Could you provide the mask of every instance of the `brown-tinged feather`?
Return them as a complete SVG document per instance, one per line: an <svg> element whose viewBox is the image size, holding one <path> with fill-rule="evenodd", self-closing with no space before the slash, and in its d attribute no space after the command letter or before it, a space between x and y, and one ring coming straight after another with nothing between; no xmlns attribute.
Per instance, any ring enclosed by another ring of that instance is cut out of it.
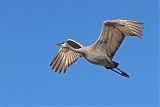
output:
<svg viewBox="0 0 160 107"><path fill-rule="evenodd" d="M142 28L138 28L134 26L128 26L129 29L135 29L142 32Z"/></svg>
<svg viewBox="0 0 160 107"><path fill-rule="evenodd" d="M64 74L67 70L69 61L68 63L68 54L66 54L66 60L64 68Z"/></svg>
<svg viewBox="0 0 160 107"><path fill-rule="evenodd" d="M74 62L78 59L76 58L78 58L76 53L73 54Z"/></svg>
<svg viewBox="0 0 160 107"><path fill-rule="evenodd" d="M62 58L63 60L64 55L62 54L60 58L56 67L55 73L56 71L57 73L57 71L59 68L61 64Z"/></svg>
<svg viewBox="0 0 160 107"><path fill-rule="evenodd" d="M59 51L53 59L51 63L50 64L51 67L54 61L55 61L59 54Z"/></svg>
<svg viewBox="0 0 160 107"><path fill-rule="evenodd" d="M66 57L64 56L61 63L61 69L60 67L59 72L60 74L63 68L64 68Z"/></svg>
<svg viewBox="0 0 160 107"><path fill-rule="evenodd" d="M74 57L73 56L74 52L72 52L70 58L71 56L71 65L72 65L74 61Z"/></svg>
<svg viewBox="0 0 160 107"><path fill-rule="evenodd" d="M145 24L141 22L140 22L127 20L127 22L137 24Z"/></svg>
<svg viewBox="0 0 160 107"><path fill-rule="evenodd" d="M65 65L64 69L64 73L66 73L68 66L69 65Z"/></svg>
<svg viewBox="0 0 160 107"><path fill-rule="evenodd" d="M71 63L70 58L70 53L66 54L68 55L67 60L68 58L68 62L67 66L69 67L70 65L70 61Z"/></svg>
<svg viewBox="0 0 160 107"><path fill-rule="evenodd" d="M133 24L129 26L131 26L138 27L136 28L142 29L143 27L139 25L135 24Z"/></svg>
<svg viewBox="0 0 160 107"><path fill-rule="evenodd" d="M131 28L129 29L133 32L135 36L139 36L142 35L140 30L136 30L136 29Z"/></svg>
<svg viewBox="0 0 160 107"><path fill-rule="evenodd" d="M52 71L54 69L58 61L61 56L61 54L58 54L57 57L53 63L52 67Z"/></svg>

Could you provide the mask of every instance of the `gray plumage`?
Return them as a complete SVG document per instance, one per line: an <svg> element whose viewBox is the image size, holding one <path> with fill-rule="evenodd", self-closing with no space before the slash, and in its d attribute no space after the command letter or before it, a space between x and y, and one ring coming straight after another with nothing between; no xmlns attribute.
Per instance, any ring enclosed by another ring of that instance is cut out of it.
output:
<svg viewBox="0 0 160 107"><path fill-rule="evenodd" d="M113 61L112 59L116 52L120 46L126 35L127 36L135 36L139 37L142 36L142 28L143 30L142 24L144 23L128 20L108 20L104 21L102 26L102 30L98 39L95 43L89 46L84 46L77 42L71 39L69 39L65 42L60 43L57 45L61 46L57 54L53 60L50 65L52 68L53 70L55 67L55 71L58 71L59 69L59 74L63 69L65 73L68 67L78 60L78 58L82 56L90 62L97 65L103 66L108 69L110 69L115 72L121 75L122 76L129 77L129 75L118 68L118 63Z"/></svg>

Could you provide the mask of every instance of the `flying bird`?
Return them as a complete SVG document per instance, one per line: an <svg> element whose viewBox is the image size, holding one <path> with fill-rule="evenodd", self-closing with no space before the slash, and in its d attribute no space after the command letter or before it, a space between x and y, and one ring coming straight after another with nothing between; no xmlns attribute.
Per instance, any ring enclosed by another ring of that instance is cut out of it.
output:
<svg viewBox="0 0 160 107"><path fill-rule="evenodd" d="M128 20L122 20L120 19L116 20L108 20L104 21L102 25L102 29L100 34L99 37L95 43L89 46L85 46L75 41L76 40L69 39L64 42L58 43L57 45L61 47L52 61L50 65L52 70L53 70L54 68L56 73L58 71L60 74L63 69L64 73L66 72L68 67L71 65L81 57L83 57L88 61L93 64L105 67L107 69L109 69L115 72L120 75L128 78L129 76L127 73L118 68L119 63L112 60L114 58L113 57L120 46L122 42L126 36L136 36L141 38L142 34L143 26L142 27L143 23L141 22L134 21Z"/></svg>

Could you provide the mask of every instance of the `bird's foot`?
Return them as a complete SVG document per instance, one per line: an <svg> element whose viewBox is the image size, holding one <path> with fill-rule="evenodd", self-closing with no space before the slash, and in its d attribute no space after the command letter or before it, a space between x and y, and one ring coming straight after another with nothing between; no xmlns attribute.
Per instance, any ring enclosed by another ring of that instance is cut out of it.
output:
<svg viewBox="0 0 160 107"><path fill-rule="evenodd" d="M125 77L129 78L129 75L127 73L123 72L121 73L120 74L120 75Z"/></svg>

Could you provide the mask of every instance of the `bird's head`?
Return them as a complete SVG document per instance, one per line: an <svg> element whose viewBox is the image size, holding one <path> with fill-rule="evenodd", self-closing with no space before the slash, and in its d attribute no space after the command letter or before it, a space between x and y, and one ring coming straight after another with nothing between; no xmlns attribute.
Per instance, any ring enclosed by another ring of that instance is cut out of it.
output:
<svg viewBox="0 0 160 107"><path fill-rule="evenodd" d="M66 42L62 42L57 44L55 45L57 45L64 48L67 47L67 43Z"/></svg>

